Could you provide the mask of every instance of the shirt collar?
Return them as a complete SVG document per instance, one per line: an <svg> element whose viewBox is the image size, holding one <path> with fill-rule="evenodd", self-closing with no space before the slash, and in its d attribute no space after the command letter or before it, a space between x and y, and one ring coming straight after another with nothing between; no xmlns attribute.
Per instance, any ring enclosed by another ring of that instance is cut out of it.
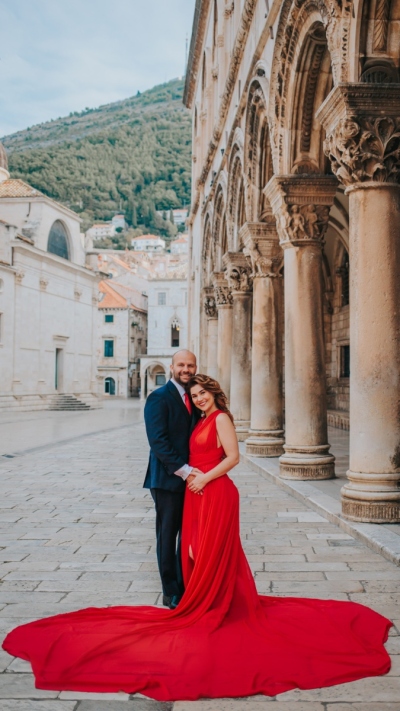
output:
<svg viewBox="0 0 400 711"><path fill-rule="evenodd" d="M184 397L185 393L186 392L184 387L173 378L171 378L171 382L174 384L182 398Z"/></svg>

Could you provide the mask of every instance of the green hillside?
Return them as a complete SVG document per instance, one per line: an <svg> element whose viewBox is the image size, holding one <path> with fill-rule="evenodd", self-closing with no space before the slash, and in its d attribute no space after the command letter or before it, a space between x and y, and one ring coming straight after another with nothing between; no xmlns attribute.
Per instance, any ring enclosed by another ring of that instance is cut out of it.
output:
<svg viewBox="0 0 400 711"><path fill-rule="evenodd" d="M169 217L169 210L190 204L191 121L189 112L182 105L183 80L173 80L125 100L77 113L29 128L1 139L8 152L10 174L15 178L21 178L46 194L81 214L84 230L95 220L109 220L115 212L123 211L129 224L146 232L151 231L170 237L174 234ZM164 219L155 213L157 209L165 211Z"/></svg>

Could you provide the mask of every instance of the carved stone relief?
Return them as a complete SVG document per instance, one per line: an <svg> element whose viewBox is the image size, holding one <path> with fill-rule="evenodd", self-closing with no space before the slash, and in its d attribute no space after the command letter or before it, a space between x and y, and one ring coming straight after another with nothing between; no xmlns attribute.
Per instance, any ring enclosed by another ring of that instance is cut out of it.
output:
<svg viewBox="0 0 400 711"><path fill-rule="evenodd" d="M225 278L227 280L229 288L232 292L249 292L252 288L252 282L251 269L247 259L243 252L229 252L224 255L223 260L224 266L226 267Z"/></svg>
<svg viewBox="0 0 400 711"><path fill-rule="evenodd" d="M400 119L388 117L369 119L363 117L358 119L354 118L345 118L341 119L331 135L324 141L324 149L326 154L330 159L333 171L340 181L347 186L355 183L368 181L387 182L400 182Z"/></svg>
<svg viewBox="0 0 400 711"><path fill-rule="evenodd" d="M214 296L210 294L206 294L205 296L204 303L204 307L205 313L208 318L216 318L217 316L217 310L215 298Z"/></svg>

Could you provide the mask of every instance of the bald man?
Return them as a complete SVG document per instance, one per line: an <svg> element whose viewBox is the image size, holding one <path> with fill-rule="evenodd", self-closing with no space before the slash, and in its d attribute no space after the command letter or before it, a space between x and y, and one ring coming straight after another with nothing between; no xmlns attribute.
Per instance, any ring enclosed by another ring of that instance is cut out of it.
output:
<svg viewBox="0 0 400 711"><path fill-rule="evenodd" d="M183 585L180 560L179 543L182 522L185 482L191 474L192 468L188 466L189 450L189 437L199 416L191 404L185 388L191 377L196 374L197 365L195 355L187 350L181 350L174 354L170 368L171 378L168 383L152 392L147 399L144 412L146 430L150 448L150 457L144 487L149 488L155 504L156 518L157 557L163 592L163 604L173 609L178 605L183 592Z"/></svg>

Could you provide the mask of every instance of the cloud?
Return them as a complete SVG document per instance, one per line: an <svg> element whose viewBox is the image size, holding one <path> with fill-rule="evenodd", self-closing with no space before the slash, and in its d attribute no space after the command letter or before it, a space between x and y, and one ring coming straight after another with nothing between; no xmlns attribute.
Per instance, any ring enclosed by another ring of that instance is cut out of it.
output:
<svg viewBox="0 0 400 711"><path fill-rule="evenodd" d="M0 135L5 135L49 119L121 99L183 74L185 55L185 38L191 31L195 0L86 0L0 0Z"/></svg>

